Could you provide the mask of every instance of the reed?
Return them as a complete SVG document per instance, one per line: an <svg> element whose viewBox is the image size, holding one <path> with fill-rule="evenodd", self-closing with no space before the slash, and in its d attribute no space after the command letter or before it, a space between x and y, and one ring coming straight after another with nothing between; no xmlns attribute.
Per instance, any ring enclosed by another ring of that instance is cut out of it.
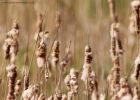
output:
<svg viewBox="0 0 140 100"><path fill-rule="evenodd" d="M38 13L37 18L37 24L35 30L35 39L34 43L35 45L33 49L29 49L33 46L29 47L30 39L28 33L28 40L24 65L19 64L20 60L21 56L17 57L20 50L19 48L22 44L19 37L20 35L19 25L15 22L11 30L7 32L3 47L4 53L4 58L8 64L6 68L8 81L0 77L0 85L3 89L1 90L0 95L3 95L3 91L5 93L4 97L0 100L140 100L140 54L139 42L140 22L140 14L139 16L140 8L140 0L133 0L131 3L132 14L131 12L130 32L134 33L137 36L138 44L136 44L138 48L137 56L134 62L134 65L131 70L128 74L122 74L123 71L125 71L121 62L123 62L121 58L127 50L121 40L120 36L122 31L120 26L121 22L119 22L118 17L116 13L116 0L108 0L110 15L110 21L111 19L110 28L110 55L112 67L107 73L103 73L96 70L97 69L107 69L98 65L103 65L104 59L98 59L97 57L98 53L101 57L105 56L101 54L105 53L107 52L100 52L96 49L100 46L93 45L88 41L88 45L85 46L83 55L77 55L82 53L82 48L74 48L73 39L71 39L68 45L64 49L63 42L61 42L60 32L65 32L63 27L60 26L67 24L62 22L69 19L61 18L66 14L57 9L57 13L55 27L56 34L55 32L56 37L53 37L53 33L46 31L44 25L46 24L45 19L46 16L41 15L43 14ZM74 59L75 55L79 57L83 57L83 65L80 70L78 69L81 63L82 58ZM92 46L96 50L97 54L92 52ZM23 77L20 72L22 71L21 66L24 66L23 73ZM106 87L106 90L101 89L102 86ZM100 78L100 74L104 74L102 78ZM76 49L78 51L72 51L72 49ZM62 8L65 7L62 2ZM82 24L79 28L83 28ZM54 38L54 42L50 40ZM101 43L105 42L102 39ZM32 55L30 50L33 50ZM77 62L76 65L73 63ZM60 17L60 12L62 13ZM78 38L81 34L77 36ZM83 42L80 41L82 45ZM21 26L22 29L22 23ZM105 85L108 84L108 86Z"/></svg>

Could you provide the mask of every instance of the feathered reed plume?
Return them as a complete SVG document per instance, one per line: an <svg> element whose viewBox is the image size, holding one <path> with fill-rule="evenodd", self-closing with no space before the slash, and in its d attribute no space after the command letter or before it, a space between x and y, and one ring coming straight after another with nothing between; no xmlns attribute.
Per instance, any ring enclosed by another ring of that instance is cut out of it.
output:
<svg viewBox="0 0 140 100"><path fill-rule="evenodd" d="M52 48L51 58L51 62L53 67L57 67L57 66L59 62L59 42L57 41L55 41Z"/></svg>
<svg viewBox="0 0 140 100"><path fill-rule="evenodd" d="M19 95L21 90L21 84L22 86L21 80L17 80L15 87L15 93L14 93L16 98L18 98Z"/></svg>
<svg viewBox="0 0 140 100"><path fill-rule="evenodd" d="M126 78L121 78L120 81L120 89L118 93L117 92L118 97L122 100L132 100L132 95L131 88L128 83Z"/></svg>
<svg viewBox="0 0 140 100"><path fill-rule="evenodd" d="M119 27L119 23L113 23L112 22L110 31L111 39L111 49L110 51L113 64L113 67L110 74L109 75L107 79L110 85L111 95L115 97L115 95L120 89L120 70L121 72L120 67L120 63L119 59L120 55L124 54L123 53L123 49L121 43L121 42L118 37Z"/></svg>
<svg viewBox="0 0 140 100"><path fill-rule="evenodd" d="M37 24L37 28L36 37L35 35L36 42L38 45L37 44L38 47L36 51L37 61L37 66L40 68L44 67L46 62L46 57L47 47L47 43L45 43L49 41L48 40L49 36L48 31L43 31L42 27L43 25L43 18L42 14L40 14L38 15Z"/></svg>
<svg viewBox="0 0 140 100"><path fill-rule="evenodd" d="M92 58L93 60L92 56L92 52L90 46L86 46L85 49L85 58L83 68L81 79L82 80L86 83L86 82L88 78L90 73L91 73L91 68Z"/></svg>
<svg viewBox="0 0 140 100"><path fill-rule="evenodd" d="M138 82L138 81L140 74L140 56L139 54L135 60L134 66L134 70L131 76L131 78L134 82Z"/></svg>
<svg viewBox="0 0 140 100"><path fill-rule="evenodd" d="M138 0L133 0L131 3L132 13L130 18L130 22L129 29L131 33L134 33L139 34L140 30L140 16L139 12L140 6L140 1Z"/></svg>
<svg viewBox="0 0 140 100"><path fill-rule="evenodd" d="M45 66L46 58L46 52L47 50L46 45L43 40L42 40L39 45L36 52L37 60L37 65L40 69L41 68Z"/></svg>
<svg viewBox="0 0 140 100"><path fill-rule="evenodd" d="M39 85L33 85L29 86L29 88L23 91L22 95L22 99L25 100L38 100L39 94Z"/></svg>
<svg viewBox="0 0 140 100"><path fill-rule="evenodd" d="M10 64L6 67L8 68L6 68L8 73L7 72L8 82L8 89L7 100L15 100L15 93L14 95L15 91L15 85L17 74L16 67L15 62L16 64L16 57L18 50L18 41L19 31L19 27L17 23L15 23L14 22L13 27L7 34L7 35L4 45L5 59L9 59L10 60Z"/></svg>
<svg viewBox="0 0 140 100"><path fill-rule="evenodd" d="M91 47L87 45L85 48L85 58L83 68L81 79L83 81L84 81L86 89L87 89L87 91L88 99L91 95L91 99L96 98L98 99L98 83L97 82L95 73L92 69L92 61L93 57L92 56L92 52Z"/></svg>
<svg viewBox="0 0 140 100"><path fill-rule="evenodd" d="M71 68L70 71L70 73L65 77L64 82L66 84L68 91L68 92L72 93L70 94L73 95L73 96L78 94L78 71L73 68ZM68 93L68 94L69 94L70 93Z"/></svg>
<svg viewBox="0 0 140 100"><path fill-rule="evenodd" d="M93 70L90 74L89 78L88 82L89 80L88 85L89 83L88 88L89 93L91 96L91 100L101 100L100 96L99 98L98 89L98 84L95 73Z"/></svg>
<svg viewBox="0 0 140 100"><path fill-rule="evenodd" d="M111 99L112 100L132 100L132 95L131 88L128 83L126 78L121 78L120 81L120 90L113 95Z"/></svg>
<svg viewBox="0 0 140 100"><path fill-rule="evenodd" d="M16 57L18 50L18 41L19 31L19 27L17 23L15 23L14 22L13 27L7 34L5 42L3 48L4 49L5 59L9 59L10 61L10 63L15 63L16 61Z"/></svg>
<svg viewBox="0 0 140 100"><path fill-rule="evenodd" d="M15 94L14 96L15 90L15 84L17 75L16 66L13 64L9 64L7 67L7 72L8 72L7 76L8 78L8 89L7 100L15 100Z"/></svg>
<svg viewBox="0 0 140 100"><path fill-rule="evenodd" d="M121 39L120 41L118 34L119 36L119 25L121 24L117 23L113 23L112 22L110 31L111 41L111 47L110 54L111 52L112 61L114 62L117 57L115 56L118 56L122 54L123 54L123 48L121 43Z"/></svg>

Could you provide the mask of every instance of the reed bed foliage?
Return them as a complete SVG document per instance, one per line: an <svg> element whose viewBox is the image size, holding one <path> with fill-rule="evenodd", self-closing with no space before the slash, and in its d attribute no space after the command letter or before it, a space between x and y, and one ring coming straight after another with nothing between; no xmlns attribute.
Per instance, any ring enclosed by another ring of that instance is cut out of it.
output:
<svg viewBox="0 0 140 100"><path fill-rule="evenodd" d="M0 80L0 87L6 87L0 92L2 96L4 92L4 96L1 100L140 100L140 45L139 41L140 27L140 0L133 0L130 2L131 8L131 12L129 29L130 33L134 34L138 37L136 39L138 43L134 45L138 48L137 52L137 56L131 69L127 74L123 73L125 69L122 63L123 63L122 57L125 56L125 51L124 45L120 36L122 32L120 24L119 17L116 12L118 12L115 5L118 0L108 0L109 11L110 21L110 31L107 32L110 37L110 57L112 67L105 77L105 81L101 80L99 77L103 72L98 73L95 67L95 59L94 46L92 47L89 34L85 34L88 39L83 51L83 64L79 69L73 63L77 63L75 60L77 54L73 52L73 48L75 49L72 44L73 40L70 40L65 47L65 52L62 51L62 47L63 43L59 35L63 26L63 21L61 9L57 9L55 22L54 27L54 38L51 32L50 32L44 28L45 24L45 18L46 16L40 13L37 14L37 22L34 37L30 37L28 32L27 47L25 53L25 58L23 68L23 76L18 69L17 63L19 59L17 59L18 53L20 51L19 46L22 45L19 37L21 33L19 24L14 20L13 26L10 31L6 33L6 37L3 45L4 59L6 62L6 74ZM34 39L34 45L31 53L29 47L31 38ZM31 70L35 70L32 74ZM52 88L51 93L49 88ZM76 40L74 40L75 45L76 44ZM98 63L102 62L100 59ZM33 79L33 81L29 81ZM104 87L104 89L100 88Z"/></svg>

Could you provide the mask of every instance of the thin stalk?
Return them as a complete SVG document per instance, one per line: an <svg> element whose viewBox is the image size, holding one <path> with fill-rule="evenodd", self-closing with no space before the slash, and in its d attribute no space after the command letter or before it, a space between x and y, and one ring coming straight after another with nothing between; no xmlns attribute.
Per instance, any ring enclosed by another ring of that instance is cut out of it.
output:
<svg viewBox="0 0 140 100"><path fill-rule="evenodd" d="M4 67L5 67L5 71L4 71L4 79L5 79L5 81L4 80L5 84L3 84L4 86L1 86L6 89L4 90L4 97L5 97L5 100L6 100L6 97L7 97L7 89L9 88L7 87L8 86L8 78L7 77L5 77L6 76L6 65L7 65L7 60L5 60L5 64L4 64L5 66ZM6 84L6 85L5 85Z"/></svg>
<svg viewBox="0 0 140 100"><path fill-rule="evenodd" d="M139 41L140 43L139 38L139 32L137 35L137 47L138 51L137 51L139 55L140 53L140 47L139 43L140 45Z"/></svg>
<svg viewBox="0 0 140 100"><path fill-rule="evenodd" d="M60 84L62 84L61 80L62 82L62 67L60 67L59 74L59 78L58 83L55 84L57 84L56 87L56 92L59 88L60 90L61 92L62 87L61 89L62 85Z"/></svg>
<svg viewBox="0 0 140 100"><path fill-rule="evenodd" d="M86 84L87 82L86 89L87 94L86 92L87 98L86 96L87 100L90 100L90 95L88 89L89 82L87 78L87 81Z"/></svg>
<svg viewBox="0 0 140 100"><path fill-rule="evenodd" d="M55 66L55 85L57 85L57 66Z"/></svg>

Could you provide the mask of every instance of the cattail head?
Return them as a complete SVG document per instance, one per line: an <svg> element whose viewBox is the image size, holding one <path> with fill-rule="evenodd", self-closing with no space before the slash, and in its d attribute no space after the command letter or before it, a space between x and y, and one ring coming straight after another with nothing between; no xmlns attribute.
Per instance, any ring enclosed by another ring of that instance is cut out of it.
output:
<svg viewBox="0 0 140 100"><path fill-rule="evenodd" d="M91 99L94 99L92 98L97 97L95 100L98 99L98 85L96 78L96 76L94 72L94 70L93 72L91 65L92 67L92 58L93 60L92 55L92 51L90 47L91 46L86 46L85 49L85 59L82 73L81 80L83 80L85 84L86 90L87 92L85 93L90 93L86 95L91 95Z"/></svg>
<svg viewBox="0 0 140 100"><path fill-rule="evenodd" d="M87 45L85 48L85 62L87 63L91 63L92 59L92 54L91 47Z"/></svg>
<svg viewBox="0 0 140 100"><path fill-rule="evenodd" d="M83 68L81 79L81 81L82 79L85 83L88 78L91 71L91 64L85 64L84 63Z"/></svg>
<svg viewBox="0 0 140 100"><path fill-rule="evenodd" d="M37 64L39 68L43 67L45 65L46 55L46 43L45 45L44 41L41 41L38 48L37 49L36 53L37 59Z"/></svg>
<svg viewBox="0 0 140 100"><path fill-rule="evenodd" d="M131 89L128 83L126 78L121 78L120 81L120 89L118 93L117 94L119 97L120 98L124 100L132 100L132 95L130 89L131 91Z"/></svg>
<svg viewBox="0 0 140 100"><path fill-rule="evenodd" d="M37 57L37 65L40 69L41 68L45 65L45 59L42 57Z"/></svg>
<svg viewBox="0 0 140 100"><path fill-rule="evenodd" d="M113 66L112 70L111 71L111 72L108 77L108 81L110 86L111 93L110 94L114 97L112 98L116 98L113 96L117 94L116 93L120 90L120 67L118 66Z"/></svg>
<svg viewBox="0 0 140 100"><path fill-rule="evenodd" d="M120 78L120 68L118 67L113 67L112 69L113 77L117 84L118 82L119 84Z"/></svg>
<svg viewBox="0 0 140 100"><path fill-rule="evenodd" d="M16 67L14 64L11 64L7 66L7 70L8 74L7 73L8 81L8 89L7 100L14 100L15 98L14 91L15 93L15 83L17 74Z"/></svg>
<svg viewBox="0 0 140 100"><path fill-rule="evenodd" d="M52 47L53 51L58 52L59 52L59 42L58 41L54 41L53 48Z"/></svg>
<svg viewBox="0 0 140 100"><path fill-rule="evenodd" d="M70 75L67 75L64 80L65 85L66 84L68 91L70 91L70 82L71 78Z"/></svg>
<svg viewBox="0 0 140 100"><path fill-rule="evenodd" d="M12 40L9 53L10 53L10 63L11 63L15 64L16 62L16 56L18 52L18 41L16 39L12 39Z"/></svg>
<svg viewBox="0 0 140 100"><path fill-rule="evenodd" d="M111 50L110 50L113 63L116 59L116 56L122 55L123 53L123 48L121 42L121 41L118 36L119 30L119 25L121 24L117 23L113 23L112 22L110 31L111 41Z"/></svg>
<svg viewBox="0 0 140 100"><path fill-rule="evenodd" d="M7 38L4 43L3 47L5 59L10 59L10 49L12 41L12 39L11 38Z"/></svg>
<svg viewBox="0 0 140 100"><path fill-rule="evenodd" d="M50 35L48 31L45 31L43 34L42 38L46 44L50 41L49 40Z"/></svg>
<svg viewBox="0 0 140 100"><path fill-rule="evenodd" d="M90 94L93 92L97 92L98 94L98 84L95 73L96 72L92 71L89 76L88 83L88 90Z"/></svg>
<svg viewBox="0 0 140 100"><path fill-rule="evenodd" d="M74 94L77 94L78 92L78 71L76 71L73 67L70 71L69 75L67 75L64 81L68 89L68 91L71 91L73 95Z"/></svg>
<svg viewBox="0 0 140 100"><path fill-rule="evenodd" d="M140 75L140 57L139 54L135 61L134 66L134 70L131 76L132 80L135 82L137 82Z"/></svg>
<svg viewBox="0 0 140 100"><path fill-rule="evenodd" d="M73 68L70 69L70 74L69 75L74 78L78 78L78 71Z"/></svg>
<svg viewBox="0 0 140 100"><path fill-rule="evenodd" d="M22 96L23 100L33 100L31 99L35 100L34 99L36 100L38 98L39 90L39 85L33 85L29 86L29 88L23 91Z"/></svg>
<svg viewBox="0 0 140 100"><path fill-rule="evenodd" d="M59 42L57 41L55 41L52 48L52 55L51 53L52 59L52 63L53 67L56 67L59 61Z"/></svg>
<svg viewBox="0 0 140 100"><path fill-rule="evenodd" d="M113 23L111 24L110 35L112 37L118 37L118 33L117 33L119 30L120 23L118 21L117 23Z"/></svg>
<svg viewBox="0 0 140 100"><path fill-rule="evenodd" d="M34 40L35 39L37 41L41 41L42 40L47 44L49 41L49 32L47 31L42 31L40 32L35 34Z"/></svg>
<svg viewBox="0 0 140 100"><path fill-rule="evenodd" d="M30 100L32 97L34 93L33 86L30 86L29 88L23 91L22 96L23 100Z"/></svg>
<svg viewBox="0 0 140 100"><path fill-rule="evenodd" d="M39 92L39 85L37 84L33 86L33 90L34 94L38 94Z"/></svg>
<svg viewBox="0 0 140 100"><path fill-rule="evenodd" d="M19 25L17 23L13 23L13 27L12 28L7 34L7 38L9 38L18 39L19 33Z"/></svg>
<svg viewBox="0 0 140 100"><path fill-rule="evenodd" d="M13 27L14 28L10 30L7 34L7 36L3 47L5 56L5 59L10 59L10 63L15 63L16 61L16 57L18 50L18 40L19 32L19 28L17 23L15 23Z"/></svg>
<svg viewBox="0 0 140 100"><path fill-rule="evenodd" d="M19 95L21 88L21 83L22 85L21 80L17 80L15 87L15 93L14 93L16 97L16 99Z"/></svg>
<svg viewBox="0 0 140 100"><path fill-rule="evenodd" d="M16 70L16 66L14 64L10 64L7 66L7 70L8 74L7 76L10 78L15 78L17 75Z"/></svg>
<svg viewBox="0 0 140 100"><path fill-rule="evenodd" d="M16 39L12 39L11 44L10 53L13 54L11 53L17 54L18 50L18 41Z"/></svg>
<svg viewBox="0 0 140 100"><path fill-rule="evenodd" d="M113 67L110 74L109 73L108 79L110 86L111 93L112 97L112 100L115 100L115 98L117 99L118 96L115 96L116 94L120 89L120 62L119 58L121 54L122 56L123 52L123 48L121 42L121 40L119 38L119 25L121 25L117 22L115 22L111 24L110 34L111 38L111 51L110 49L112 61L113 63Z"/></svg>
<svg viewBox="0 0 140 100"><path fill-rule="evenodd" d="M132 15L131 15L134 19L130 21L133 21L134 25L133 24L134 29L133 27L135 33L139 34L140 28L140 22L139 24L140 16L139 12L140 6L140 1L138 0L133 0L131 3L132 11Z"/></svg>
<svg viewBox="0 0 140 100"><path fill-rule="evenodd" d="M72 68L70 71L70 74L69 74L71 77L70 83L71 87L71 91L73 91L73 94L77 94L78 92L78 71L76 71L76 70Z"/></svg>
<svg viewBox="0 0 140 100"><path fill-rule="evenodd" d="M85 56L83 68L81 79L82 80L86 82L86 81L88 78L91 71L91 67L92 59L93 59L92 56L92 51L90 47L91 46L86 46L85 49Z"/></svg>

